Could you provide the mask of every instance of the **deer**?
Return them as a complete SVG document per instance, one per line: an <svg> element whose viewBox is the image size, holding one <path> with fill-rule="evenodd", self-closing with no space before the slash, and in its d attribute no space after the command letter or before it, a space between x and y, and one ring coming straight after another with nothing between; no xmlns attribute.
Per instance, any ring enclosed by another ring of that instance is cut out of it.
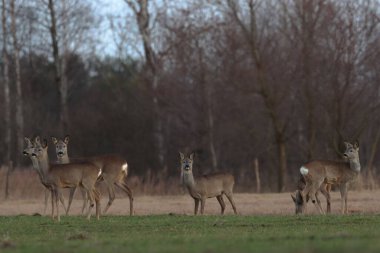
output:
<svg viewBox="0 0 380 253"><path fill-rule="evenodd" d="M50 193L51 195L51 190L49 186L45 182L44 174L43 174L36 157L32 156L32 154L34 150L34 145L30 139L31 138L25 137L24 138L26 146L23 151L23 155L24 155L30 158L32 162L32 166L33 168L37 173L39 177L41 183L45 188L45 194L44 211L44 215L46 214L48 199ZM64 200L63 195L60 195L59 198L65 210L66 212L67 210Z"/></svg>
<svg viewBox="0 0 380 253"><path fill-rule="evenodd" d="M200 211L203 215L205 206L206 199L216 197L221 207L221 213L223 216L226 206L223 199L223 194L227 197L231 204L233 209L234 213L237 214L237 210L233 198L233 189L235 181L233 175L226 173L216 173L203 176L195 179L193 175L193 163L194 153L191 153L187 158L183 153L179 152L180 156L181 176L181 180L184 186L187 188L190 195L194 200L195 207L194 208L194 215L197 215L199 207L199 202L201 203L201 207Z"/></svg>
<svg viewBox="0 0 380 253"><path fill-rule="evenodd" d="M320 209L316 200L316 194L323 184L334 184L339 185L341 196L341 214L348 214L347 200L348 200L348 185L357 178L360 172L361 168L359 156L359 144L356 140L355 143L344 142L346 148L343 154L345 161L316 160L307 163L301 166L300 171L301 175L305 178L306 184L304 189L300 192L300 196L302 199L301 205L306 205L307 198L309 197L315 205L319 213L323 214L323 210Z"/></svg>
<svg viewBox="0 0 380 253"><path fill-rule="evenodd" d="M298 182L297 188L296 192L291 194L291 197L295 205L295 214L302 214L305 212L306 206L302 197L301 193L303 189L304 189L306 185L306 181L303 175L301 175ZM321 192L325 197L327 201L327 213L331 213L331 199L330 194L331 188L331 184L323 183L320 188L316 193L315 198L317 203L320 210L323 210L320 212L324 212L320 201L318 197L318 193ZM309 198L308 194L305 201L308 202Z"/></svg>
<svg viewBox="0 0 380 253"><path fill-rule="evenodd" d="M51 138L53 143L55 147L57 159L57 163L62 164L70 163L70 159L69 159L67 151L67 147L69 140L69 136L67 135L62 139L58 139L52 136ZM86 208L88 201L88 199L86 191L84 188L80 187L81 192L83 199L82 214L83 214ZM70 192L69 198L69 202L66 211L67 215L69 211L72 203L74 192L75 194L76 188L72 188Z"/></svg>
<svg viewBox="0 0 380 253"><path fill-rule="evenodd" d="M109 196L109 200L103 212L106 213L109 209L113 202L115 198L115 185L122 190L128 195L130 204L130 215L133 215L134 211L133 206L133 195L132 191L128 186L125 181L128 174L128 165L125 159L115 154L106 154L92 157L82 158L75 159L89 162L93 164L101 170L102 172L99 178L98 177L98 182L103 181L106 183ZM65 161L70 161L68 154L68 149L69 137L67 134L64 139L52 137L53 143L55 143L56 153L58 160ZM70 194L69 204L69 208L72 200L72 196Z"/></svg>
<svg viewBox="0 0 380 253"><path fill-rule="evenodd" d="M31 155L37 159L44 179L44 183L51 189L52 194L52 219L54 220L55 217L54 212L54 206L56 207L57 219L59 223L60 217L58 202L58 198L61 194L61 188L75 188L79 186L84 188L90 201L90 206L87 213L87 219L90 220L91 216L91 211L94 205L94 199L96 204L96 217L99 221L100 213L100 193L96 190L95 185L97 179L101 173L101 170L93 164L85 161L65 164L50 164L48 154L48 146L46 138L41 144L40 138L36 137L34 141L34 149Z"/></svg>

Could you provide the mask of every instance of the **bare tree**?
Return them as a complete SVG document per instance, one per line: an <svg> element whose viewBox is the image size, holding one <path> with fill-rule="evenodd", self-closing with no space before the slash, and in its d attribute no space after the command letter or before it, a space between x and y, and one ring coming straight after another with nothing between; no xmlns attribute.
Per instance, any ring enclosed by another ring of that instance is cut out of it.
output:
<svg viewBox="0 0 380 253"><path fill-rule="evenodd" d="M278 102L272 88L270 86L266 65L261 54L259 46L259 33L260 29L258 26L256 9L260 1L248 0L246 2L249 12L248 16L249 22L247 24L239 11L240 8L237 1L231 0L226 0L227 6L232 19L240 28L244 38L250 50L250 55L253 61L256 74L256 79L258 86L257 92L262 98L266 108L266 112L271 121L274 134L274 138L277 146L277 155L279 163L278 168L278 191L283 191L287 180L287 151L286 144L287 140L286 135L286 121L283 120L279 114L277 106L278 106ZM246 7L241 7L242 9Z"/></svg>
<svg viewBox="0 0 380 253"><path fill-rule="evenodd" d="M67 132L69 117L67 105L67 93L68 89L67 85L67 79L65 71L66 67L65 57L61 57L59 40L58 38L57 17L55 4L53 0L48 0L48 8L50 16L50 30L49 28L50 33L52 50L52 54L54 62L55 77L55 81L59 91L60 104L59 123L61 135L62 134Z"/></svg>
<svg viewBox="0 0 380 253"><path fill-rule="evenodd" d="M7 46L8 40L7 17L6 5L6 1L2 0L2 34L3 32L2 39L3 45L2 49L3 69L3 77L4 99L4 110L5 114L4 118L5 128L5 162L9 165L11 158L11 100L10 90L9 77L9 72L8 51Z"/></svg>
<svg viewBox="0 0 380 253"><path fill-rule="evenodd" d="M154 126L154 135L157 147L157 151L158 159L160 166L164 166L165 160L164 140L163 127L163 122L160 113L158 93L158 88L161 70L157 54L153 47L152 36L150 24L151 20L150 15L148 8L148 0L124 0L132 10L135 16L138 28L142 39L145 57L146 69L149 73L149 79L151 86L153 97L154 114L155 119Z"/></svg>
<svg viewBox="0 0 380 253"><path fill-rule="evenodd" d="M17 150L17 157L21 157L22 152L24 143L24 125L23 104L22 89L21 82L21 78L20 55L20 45L18 40L16 22L15 0L11 0L10 3L11 28L11 32L13 41L13 54L15 65L15 72L16 94L16 116L15 114L16 122L16 128Z"/></svg>

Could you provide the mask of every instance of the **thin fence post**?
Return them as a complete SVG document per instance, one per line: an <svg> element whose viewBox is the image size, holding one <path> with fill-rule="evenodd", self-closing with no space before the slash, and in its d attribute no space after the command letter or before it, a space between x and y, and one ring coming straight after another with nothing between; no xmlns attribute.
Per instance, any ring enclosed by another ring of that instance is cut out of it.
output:
<svg viewBox="0 0 380 253"><path fill-rule="evenodd" d="M7 200L9 197L9 182L10 174L12 173L13 169L13 161L9 161L8 163L8 167L6 175L5 190L5 199Z"/></svg>
<svg viewBox="0 0 380 253"><path fill-rule="evenodd" d="M259 165L258 158L255 158L254 161L254 168L256 179L256 192L259 193L261 192L261 183L259 169Z"/></svg>

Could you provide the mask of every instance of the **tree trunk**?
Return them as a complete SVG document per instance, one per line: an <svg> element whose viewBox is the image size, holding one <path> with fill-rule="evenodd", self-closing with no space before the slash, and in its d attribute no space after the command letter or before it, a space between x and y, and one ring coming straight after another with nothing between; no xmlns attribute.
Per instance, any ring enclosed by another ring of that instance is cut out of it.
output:
<svg viewBox="0 0 380 253"><path fill-rule="evenodd" d="M285 186L287 181L287 160L286 145L284 141L280 141L282 142L277 143L278 147L279 165L278 176L279 174L278 186L278 190L279 192L283 192L285 190Z"/></svg>
<svg viewBox="0 0 380 253"><path fill-rule="evenodd" d="M214 121L213 114L210 101L210 96L209 94L208 101L208 113L209 137L209 145L212 161L213 170L216 171L216 170L218 166L217 158L215 149L214 140Z"/></svg>
<svg viewBox="0 0 380 253"><path fill-rule="evenodd" d="M66 61L65 56L61 57L60 52L57 31L57 20L55 8L53 0L48 0L48 7L50 15L50 33L52 44L52 54L54 62L54 66L56 87L58 88L59 100L59 131L62 135L67 134L68 122L67 96L68 92L68 84L66 74ZM65 21L63 16L63 22L64 36L63 41L66 40ZM65 45L66 41L64 41Z"/></svg>
<svg viewBox="0 0 380 253"><path fill-rule="evenodd" d="M8 34L6 20L6 5L5 0L2 0L2 16L3 46L2 50L3 56L2 54L3 64L3 74L4 96L4 119L5 127L4 125L5 131L5 162L9 165L11 158L11 146L12 148L11 141L11 105L10 107L11 99L10 95L9 72L9 66L8 57L7 42Z"/></svg>
<svg viewBox="0 0 380 253"><path fill-rule="evenodd" d="M371 190L375 188L375 183L374 178L375 172L374 174L374 169L373 165L374 161L377 151L380 138L380 128L378 128L376 133L375 137L371 146L370 155L367 166L368 173L368 178L369 186Z"/></svg>
<svg viewBox="0 0 380 253"><path fill-rule="evenodd" d="M59 85L60 97L60 107L61 109L60 118L61 134L68 134L68 129L69 117L67 101L68 101L68 80L66 72L67 68L68 48L68 34L66 22L67 22L67 17L66 2L65 0L61 0L62 4L62 40L63 54L60 58L61 67L60 71L61 75L61 81Z"/></svg>
<svg viewBox="0 0 380 253"><path fill-rule="evenodd" d="M11 4L10 8L11 12L11 30L13 41L14 59L15 63L16 85L16 127L17 149L17 162L21 161L21 156L23 148L24 142L24 128L23 105L22 91L21 80L20 57L19 59L20 50L18 42L16 27L15 6L15 0L11 0Z"/></svg>
<svg viewBox="0 0 380 253"><path fill-rule="evenodd" d="M154 119L155 119L153 129L154 133L153 134L156 144L157 156L159 164L161 168L165 167L165 151L164 147L165 139L163 131L163 124L161 112L158 101L158 94L157 94L159 82L159 75L160 69L156 53L153 48L151 37L151 33L149 25L150 19L150 15L148 9L148 0L136 0L136 2L129 0L125 0L125 1L133 11L135 15L140 34L142 39L146 62L146 66L150 73L150 78L153 98L154 114L155 112Z"/></svg>
<svg viewBox="0 0 380 253"><path fill-rule="evenodd" d="M10 176L13 170L13 163L11 160L8 165L6 176L5 183L5 198L6 200L9 199L10 192L9 189L10 184L9 179L10 181Z"/></svg>
<svg viewBox="0 0 380 253"><path fill-rule="evenodd" d="M257 72L256 79L259 87L258 92L264 101L265 106L273 127L273 132L278 150L278 159L279 163L278 170L278 190L283 191L285 186L287 167L287 159L285 131L285 123L280 118L279 114L276 109L275 97L268 84L268 79L265 64L262 59L260 53L257 41L258 41L257 34L258 29L256 19L256 12L253 0L248 1L250 20L249 26L246 25L240 17L238 11L237 2L233 0L226 0L233 18L241 29L244 37L250 48L250 53Z"/></svg>

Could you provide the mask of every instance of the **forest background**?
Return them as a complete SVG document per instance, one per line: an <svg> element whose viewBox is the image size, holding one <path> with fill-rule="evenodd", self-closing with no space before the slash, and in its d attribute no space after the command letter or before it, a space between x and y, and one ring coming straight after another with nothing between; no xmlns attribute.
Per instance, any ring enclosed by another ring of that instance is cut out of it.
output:
<svg viewBox="0 0 380 253"><path fill-rule="evenodd" d="M168 193L167 183L179 184L179 150L186 153L195 152L194 173L198 175L218 171L228 171L234 173L239 189L246 191L285 191L294 189L301 164L313 159L341 159L345 141L359 140L364 187L374 188L378 177L380 126L380 2L376 0L190 0L179 1L117 0L112 1L68 0L2 0L1 7L0 142L0 163L6 174L22 176L22 172L31 167L30 161L22 156L25 136L41 135L49 140L52 161L55 153L49 136L63 137L70 134L69 153L70 157L82 157L108 153L120 153L128 162L131 176L141 184L152 185L155 193Z"/></svg>

